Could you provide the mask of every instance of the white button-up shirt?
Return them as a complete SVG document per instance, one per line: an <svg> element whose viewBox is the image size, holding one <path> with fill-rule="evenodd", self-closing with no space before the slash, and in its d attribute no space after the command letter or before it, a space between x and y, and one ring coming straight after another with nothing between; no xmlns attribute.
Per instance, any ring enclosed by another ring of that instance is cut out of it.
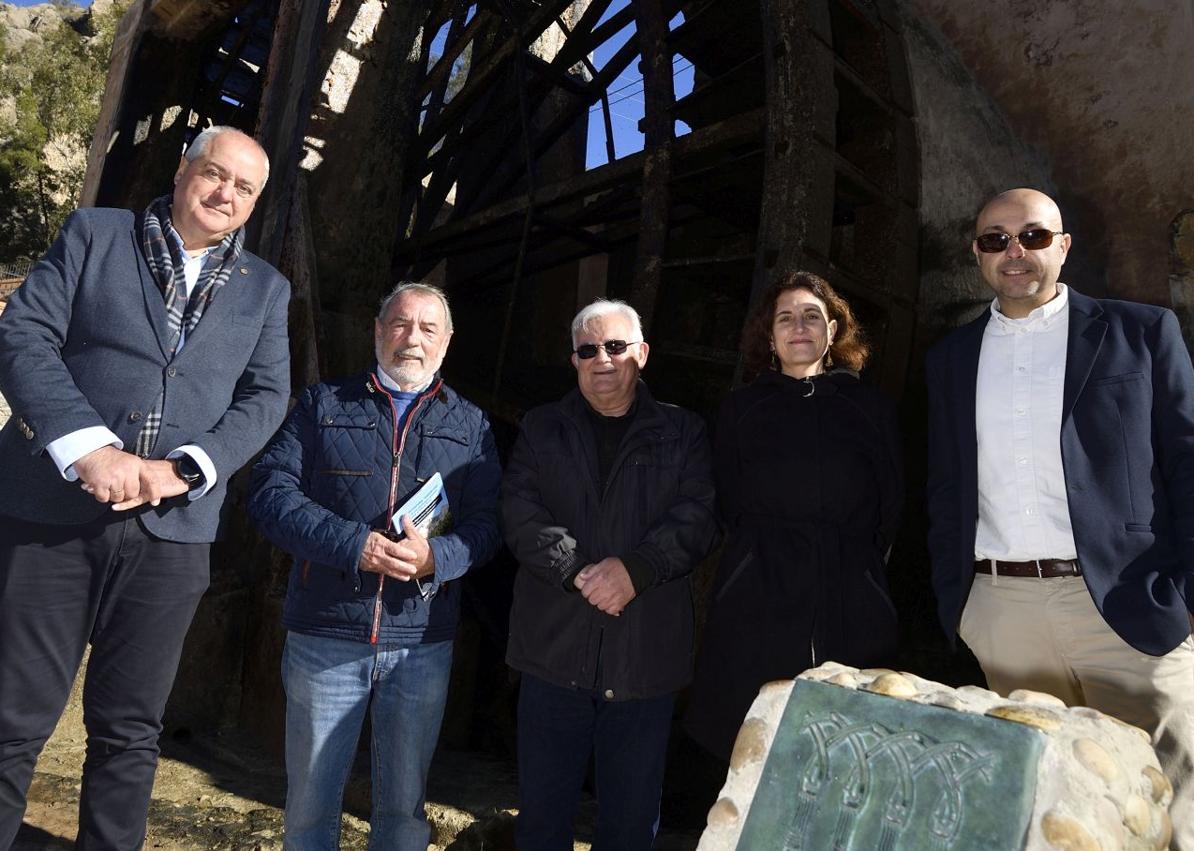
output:
<svg viewBox="0 0 1194 851"><path fill-rule="evenodd" d="M1002 315L995 299L981 345L976 386L976 412L978 476L978 518L975 545L975 560L994 559L1016 561L1051 558L1074 560L1077 556L1068 504L1060 446L1060 436L1068 331L1068 288L1058 283L1059 295L1021 320Z"/></svg>

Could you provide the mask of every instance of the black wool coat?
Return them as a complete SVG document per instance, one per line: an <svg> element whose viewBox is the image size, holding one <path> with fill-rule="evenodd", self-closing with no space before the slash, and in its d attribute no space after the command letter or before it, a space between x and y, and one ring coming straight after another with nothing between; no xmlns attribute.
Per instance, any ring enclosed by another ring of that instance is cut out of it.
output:
<svg viewBox="0 0 1194 851"><path fill-rule="evenodd" d="M898 526L903 494L902 473L893 405L877 390L847 371L837 371L804 380L770 372L731 394L722 407L717 428L714 457L719 509L729 535L716 577L685 723L687 731L710 752L728 760L738 729L760 686L771 680L792 678L807 668L832 660L860 667L879 665L894 656L897 638L896 613L888 592L885 558Z"/></svg>

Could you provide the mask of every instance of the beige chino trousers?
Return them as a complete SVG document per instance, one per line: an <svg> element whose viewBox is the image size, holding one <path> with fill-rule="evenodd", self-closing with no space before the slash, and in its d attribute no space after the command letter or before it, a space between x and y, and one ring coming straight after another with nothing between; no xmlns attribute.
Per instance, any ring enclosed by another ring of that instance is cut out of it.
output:
<svg viewBox="0 0 1194 851"><path fill-rule="evenodd" d="M1128 645L1106 624L1093 602L1082 577L1032 578L976 575L957 633L976 655L992 690L1004 696L1019 688L1051 693L1071 705L1086 705L1149 731L1162 768L1176 789L1170 813L1175 830L1171 847L1175 851L1194 851L1194 642L1189 638L1164 656L1153 657Z"/></svg>

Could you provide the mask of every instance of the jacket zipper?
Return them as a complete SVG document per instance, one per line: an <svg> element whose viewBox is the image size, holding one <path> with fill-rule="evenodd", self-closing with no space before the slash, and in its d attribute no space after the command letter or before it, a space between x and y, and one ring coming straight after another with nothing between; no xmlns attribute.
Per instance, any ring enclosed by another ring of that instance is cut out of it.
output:
<svg viewBox="0 0 1194 851"><path fill-rule="evenodd" d="M396 426L392 431L392 463L386 525L386 532L392 531L393 516L399 479L399 467L407 436L416 414L424 401L437 393L442 385L442 380L437 379L434 385L416 399L412 405L400 434ZM370 644L375 646L378 642L382 610L382 598L386 575L379 574L378 586L375 594L370 634ZM375 385L390 401L392 421L397 426L398 416L393 398L389 391L371 376L370 380L374 381Z"/></svg>

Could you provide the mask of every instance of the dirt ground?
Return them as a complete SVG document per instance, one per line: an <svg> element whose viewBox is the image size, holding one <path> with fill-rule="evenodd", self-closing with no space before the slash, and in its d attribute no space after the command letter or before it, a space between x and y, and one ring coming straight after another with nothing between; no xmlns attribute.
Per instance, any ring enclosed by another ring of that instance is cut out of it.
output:
<svg viewBox="0 0 1194 851"><path fill-rule="evenodd" d="M146 848L167 851L269 851L282 848L282 809L286 779L277 759L230 733L182 742L164 740L149 815ZM432 827L432 851L513 851L512 831L517 802L517 773L512 762L480 754L440 751L436 756L429 781L427 813ZM12 851L59 851L72 848L76 832L80 777L85 745L80 699L81 676L61 722L44 750L31 787L25 821ZM367 815L369 792L366 766L359 760L347 792L341 847L353 851L366 848L368 833ZM657 851L692 851L699 837L699 830L668 830L666 824L657 841ZM597 807L586 795L578 822L578 836L590 836ZM589 843L578 841L574 849L589 849Z"/></svg>

